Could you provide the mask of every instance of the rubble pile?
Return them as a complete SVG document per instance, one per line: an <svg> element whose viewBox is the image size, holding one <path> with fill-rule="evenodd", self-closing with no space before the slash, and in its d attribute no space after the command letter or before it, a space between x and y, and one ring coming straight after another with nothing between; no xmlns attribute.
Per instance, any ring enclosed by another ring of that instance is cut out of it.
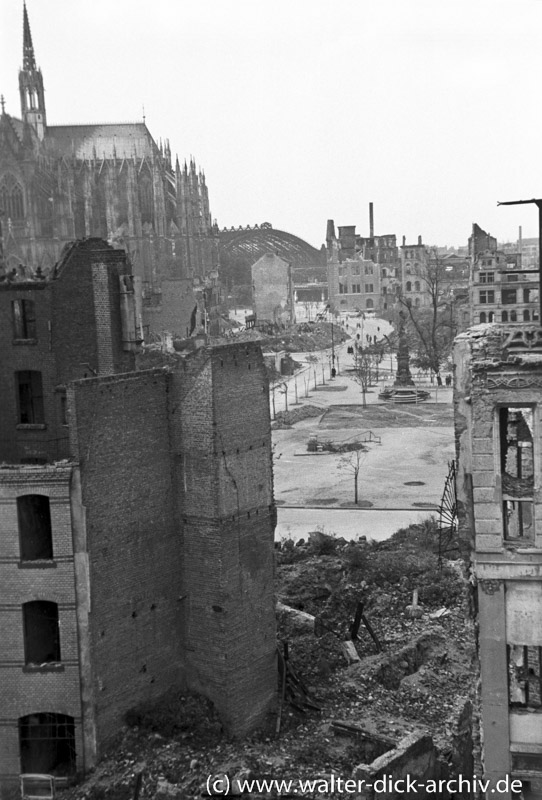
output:
<svg viewBox="0 0 542 800"><path fill-rule="evenodd" d="M320 351L331 348L333 343L336 345L350 337L336 325L333 325L333 334L331 323L323 322L316 323L305 323L295 324L274 335L266 334L256 329L250 329L235 334L235 341L259 341L263 350L267 351L306 352Z"/></svg>
<svg viewBox="0 0 542 800"><path fill-rule="evenodd" d="M283 541L277 549L278 701L265 729L245 741L230 741L221 733L220 724L209 702L182 692L166 698L160 707L134 710L129 716L121 743L85 782L62 795L68 800L124 800L132 797L140 774L139 797L191 799L202 796L208 775L226 775L230 778L311 778L334 773L346 779L380 756L407 741L429 742L439 762L439 775L463 771L472 755L472 714L474 638L470 614L468 585L459 562L444 562L440 571L435 551L436 531L434 520L401 531L386 542L348 542L317 530L304 542Z"/></svg>

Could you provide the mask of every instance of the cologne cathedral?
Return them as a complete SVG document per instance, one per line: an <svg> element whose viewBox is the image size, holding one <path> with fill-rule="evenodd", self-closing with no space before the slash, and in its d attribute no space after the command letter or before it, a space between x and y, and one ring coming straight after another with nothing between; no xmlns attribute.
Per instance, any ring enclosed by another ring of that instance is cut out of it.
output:
<svg viewBox="0 0 542 800"><path fill-rule="evenodd" d="M11 280L31 277L33 273L46 274L54 267L65 244L79 238L99 237L128 252L135 276L141 280L144 325L149 335L167 331L185 336L208 319L209 298L217 296L218 228L212 224L205 176L192 159L181 166L177 157L173 166L169 142L156 144L145 123L48 125L42 71L37 67L26 5L23 12L23 66L19 73L21 119L9 115L1 98L0 131L0 278Z"/></svg>

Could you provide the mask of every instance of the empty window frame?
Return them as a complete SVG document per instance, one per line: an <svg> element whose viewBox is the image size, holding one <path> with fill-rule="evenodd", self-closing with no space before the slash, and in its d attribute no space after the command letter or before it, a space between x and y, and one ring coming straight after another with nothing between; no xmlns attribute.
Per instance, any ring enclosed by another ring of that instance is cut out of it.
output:
<svg viewBox="0 0 542 800"><path fill-rule="evenodd" d="M479 273L479 282L483 284L491 284L495 282L495 276L494 272L489 272L485 271Z"/></svg>
<svg viewBox="0 0 542 800"><path fill-rule="evenodd" d="M501 292L501 300L502 304L509 305L516 304L517 300L517 288L510 289L512 288L503 288Z"/></svg>
<svg viewBox="0 0 542 800"><path fill-rule="evenodd" d="M534 406L517 407L507 406L498 409L501 484L503 503L503 526L505 539L517 541L534 541L534 509L533 502L534 480L534 451L533 446Z"/></svg>
<svg viewBox="0 0 542 800"><path fill-rule="evenodd" d="M75 731L74 719L70 716L56 713L38 713L19 718L19 733L21 773L48 774L58 777L68 776L75 772L76 766Z"/></svg>
<svg viewBox="0 0 542 800"><path fill-rule="evenodd" d="M526 500L503 500L503 517L504 539L512 542L529 544L534 542L534 506L532 501Z"/></svg>
<svg viewBox="0 0 542 800"><path fill-rule="evenodd" d="M479 300L480 304L493 304L495 301L495 292L492 290L480 290L479 295Z"/></svg>
<svg viewBox="0 0 542 800"><path fill-rule="evenodd" d="M32 300L18 299L12 302L12 311L13 333L14 339L19 340L36 340L36 334L35 304Z"/></svg>
<svg viewBox="0 0 542 800"><path fill-rule="evenodd" d="M37 600L23 604L23 620L25 665L42 665L61 662L58 605L53 602Z"/></svg>
<svg viewBox="0 0 542 800"><path fill-rule="evenodd" d="M42 381L42 376L40 371L20 371L15 373L18 405L18 420L20 424L44 424L44 411Z"/></svg>
<svg viewBox="0 0 542 800"><path fill-rule="evenodd" d="M514 645L508 645L509 691L509 704L513 707L520 707L538 710L542 708L542 647L538 646Z"/></svg>
<svg viewBox="0 0 542 800"><path fill-rule="evenodd" d="M21 561L48 560L53 559L52 533L49 498L45 496L33 494L31 495L24 495L17 498L17 510Z"/></svg>
<svg viewBox="0 0 542 800"><path fill-rule="evenodd" d="M374 285L372 284L365 284L365 293L373 293L374 291Z"/></svg>

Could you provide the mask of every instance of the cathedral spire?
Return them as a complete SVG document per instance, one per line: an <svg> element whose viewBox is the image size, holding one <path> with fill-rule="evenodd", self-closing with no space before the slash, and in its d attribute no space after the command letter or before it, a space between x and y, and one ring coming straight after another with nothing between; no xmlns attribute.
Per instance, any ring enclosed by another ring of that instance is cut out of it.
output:
<svg viewBox="0 0 542 800"><path fill-rule="evenodd" d="M36 65L31 33L26 4L27 3L23 3L23 70L28 71L36 70Z"/></svg>
<svg viewBox="0 0 542 800"><path fill-rule="evenodd" d="M35 56L26 4L24 2L23 9L23 66L19 73L19 83L22 119L26 123L32 127L41 141L45 137L46 121L43 80L41 72L36 66Z"/></svg>

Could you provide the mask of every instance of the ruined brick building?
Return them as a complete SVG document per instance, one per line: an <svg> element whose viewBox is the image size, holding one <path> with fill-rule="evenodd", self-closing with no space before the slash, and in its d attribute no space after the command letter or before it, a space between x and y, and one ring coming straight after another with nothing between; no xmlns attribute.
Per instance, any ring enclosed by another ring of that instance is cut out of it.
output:
<svg viewBox="0 0 542 800"><path fill-rule="evenodd" d="M542 442L542 330L536 326L492 324L475 327L457 337L455 355L455 417L458 470L458 502L460 535L471 551L476 590L478 645L481 673L481 721L484 776L495 782L508 774L525 781L525 797L540 798L542 791Z"/></svg>
<svg viewBox="0 0 542 800"><path fill-rule="evenodd" d="M531 266L524 266L519 252L505 251L498 249L496 239L481 229L477 224L473 224L473 231L469 241L469 251L471 259L471 272L469 286L469 296L471 312L471 324L498 322L507 323L520 323L539 322L539 276L538 269Z"/></svg>
<svg viewBox="0 0 542 800"><path fill-rule="evenodd" d="M217 230L212 224L205 176L192 159L181 166L177 157L173 166L169 143L157 145L145 123L51 125L47 118L43 77L36 61L27 11L24 7L23 66L19 73L21 119L7 113L3 97L0 116L0 246L3 256L0 272L48 270L55 264L65 243L82 237L96 236L128 251L136 275L142 280L144 332L149 335L167 330L185 336L201 321L193 316L197 300L202 311L216 305L216 271L218 260Z"/></svg>
<svg viewBox="0 0 542 800"><path fill-rule="evenodd" d="M340 226L336 235L334 221L328 219L326 237L329 300L338 311L373 311L384 315L391 310L396 298L396 282L400 273L399 268L398 252L395 235L375 236L373 228L372 203L370 209L370 235L366 239L356 233L356 226Z"/></svg>
<svg viewBox="0 0 542 800"><path fill-rule="evenodd" d="M275 526L268 385L260 347L250 344L209 346L154 359L149 367L137 352L140 340L136 296L126 254L101 240L91 239L73 243L50 274L0 281L0 339L2 346L0 389L0 796L4 799L17 794L19 773L48 773L63 778L89 770L118 733L127 710L158 697L171 687L196 689L212 699L230 733L242 734L260 722L274 699L276 679L273 585L273 531Z"/></svg>

